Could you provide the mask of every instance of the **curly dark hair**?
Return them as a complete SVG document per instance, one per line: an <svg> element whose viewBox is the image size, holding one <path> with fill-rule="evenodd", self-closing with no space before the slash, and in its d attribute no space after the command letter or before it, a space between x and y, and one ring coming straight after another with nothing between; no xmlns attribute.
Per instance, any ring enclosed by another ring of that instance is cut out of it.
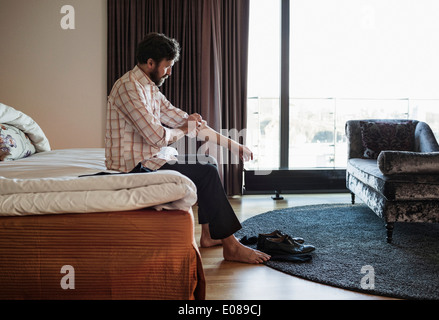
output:
<svg viewBox="0 0 439 320"><path fill-rule="evenodd" d="M145 64L151 57L156 63L160 63L164 59L178 61L180 57L180 46L178 42L174 39L168 37L163 34L157 33L149 33L137 46L136 51L136 55L137 63L141 64Z"/></svg>

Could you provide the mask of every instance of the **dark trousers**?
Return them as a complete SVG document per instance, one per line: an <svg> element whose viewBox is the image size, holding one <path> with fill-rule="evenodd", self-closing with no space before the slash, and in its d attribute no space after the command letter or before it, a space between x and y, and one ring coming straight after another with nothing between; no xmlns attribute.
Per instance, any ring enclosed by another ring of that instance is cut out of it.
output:
<svg viewBox="0 0 439 320"><path fill-rule="evenodd" d="M223 239L232 235L237 231L241 229L241 225L229 201L222 185L217 166L216 161L211 157L198 156L194 155L187 155L183 156L179 156L179 161L167 163L158 170L174 170L179 172L189 178L197 186L198 206L198 215L200 224L209 224L209 228L212 239Z"/></svg>

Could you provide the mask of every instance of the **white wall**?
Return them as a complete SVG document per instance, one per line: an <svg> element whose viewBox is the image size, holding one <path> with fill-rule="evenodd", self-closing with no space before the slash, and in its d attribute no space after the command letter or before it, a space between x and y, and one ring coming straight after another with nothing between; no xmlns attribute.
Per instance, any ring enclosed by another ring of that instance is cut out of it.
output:
<svg viewBox="0 0 439 320"><path fill-rule="evenodd" d="M107 17L107 5L105 0L0 0L0 102L13 107L29 115L40 125L47 136L53 149L84 147L104 147L106 93ZM72 5L75 11L75 30L64 30L59 23L66 14L60 13L63 5Z"/></svg>

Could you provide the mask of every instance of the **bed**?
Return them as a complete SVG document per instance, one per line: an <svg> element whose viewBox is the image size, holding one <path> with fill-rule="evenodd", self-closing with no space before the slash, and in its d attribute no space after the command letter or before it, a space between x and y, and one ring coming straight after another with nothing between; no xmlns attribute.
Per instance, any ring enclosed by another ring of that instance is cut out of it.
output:
<svg viewBox="0 0 439 320"><path fill-rule="evenodd" d="M192 207L196 202L196 189L192 181L177 172L169 171L135 174L121 174L106 170L104 149L94 148L52 150L48 141L40 127L28 115L0 103L0 299L129 300L199 300L205 299L205 279L199 251L194 238L194 220Z"/></svg>

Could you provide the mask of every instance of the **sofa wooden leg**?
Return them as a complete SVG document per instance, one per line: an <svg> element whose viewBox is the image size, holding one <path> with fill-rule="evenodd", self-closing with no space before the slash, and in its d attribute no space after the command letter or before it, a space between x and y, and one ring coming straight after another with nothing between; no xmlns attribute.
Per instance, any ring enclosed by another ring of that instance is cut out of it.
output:
<svg viewBox="0 0 439 320"><path fill-rule="evenodd" d="M353 193L351 193L351 203L354 204L355 204L355 194Z"/></svg>
<svg viewBox="0 0 439 320"><path fill-rule="evenodd" d="M388 222L386 223L387 235L387 243L392 243L393 231L394 227L394 223L392 222Z"/></svg>

